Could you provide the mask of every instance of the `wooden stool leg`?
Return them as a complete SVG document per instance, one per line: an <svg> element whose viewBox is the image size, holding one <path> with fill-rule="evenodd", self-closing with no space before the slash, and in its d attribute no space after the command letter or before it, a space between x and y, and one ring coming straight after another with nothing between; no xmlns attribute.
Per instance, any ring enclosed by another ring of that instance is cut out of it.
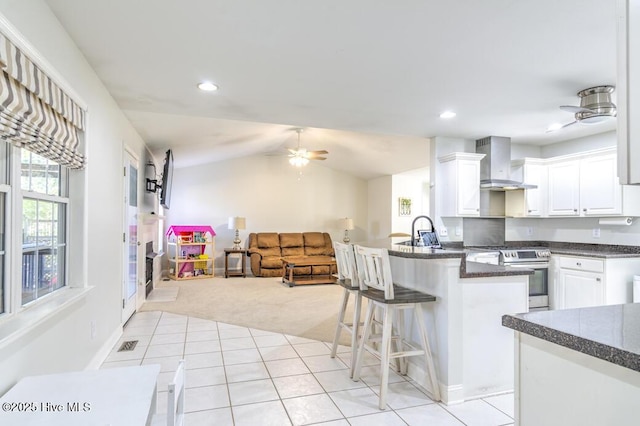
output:
<svg viewBox="0 0 640 426"><path fill-rule="evenodd" d="M348 302L350 292L345 287L343 294L342 302L338 317L337 325L332 347L331 358L335 358L337 351L337 347L339 343L339 339L341 334L341 332L344 326L344 319Z"/></svg>
<svg viewBox="0 0 640 426"><path fill-rule="evenodd" d="M368 304L365 321L363 327L364 328L363 335L358 346L358 350L356 358L356 362L354 370L352 377L354 381L358 381L360 378L360 373L362 365L362 361L364 356L364 347L366 343L370 336L371 332L373 318L374 312L374 307L375 303L369 300Z"/></svg>
<svg viewBox="0 0 640 426"><path fill-rule="evenodd" d="M351 347L351 362L350 377L353 377L357 355L358 340L361 311L362 298L357 291L354 294L355 301L354 306L354 311L352 328Z"/></svg>
<svg viewBox="0 0 640 426"><path fill-rule="evenodd" d="M424 316L421 304L416 304L414 311L416 323L418 324L420 334L423 342L422 342L425 354L426 365L431 383L433 399L437 402L441 399L439 387L439 383L436 372L426 330L426 327L424 323Z"/></svg>
<svg viewBox="0 0 640 426"><path fill-rule="evenodd" d="M382 339L380 350L381 356L381 366L380 375L381 379L380 390L379 409L386 409L386 399L389 375L389 367L391 347L391 339L392 329L393 313L394 309L388 305L384 305Z"/></svg>

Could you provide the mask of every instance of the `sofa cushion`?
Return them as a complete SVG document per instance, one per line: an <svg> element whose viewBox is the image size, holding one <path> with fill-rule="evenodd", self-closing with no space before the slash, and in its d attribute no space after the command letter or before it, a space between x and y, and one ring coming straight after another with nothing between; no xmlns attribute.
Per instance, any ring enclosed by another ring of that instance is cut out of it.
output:
<svg viewBox="0 0 640 426"><path fill-rule="evenodd" d="M324 235L319 232L303 232L304 242L304 247L325 247L325 242Z"/></svg>
<svg viewBox="0 0 640 426"><path fill-rule="evenodd" d="M305 249L305 255L311 256L326 255L330 254L332 249L331 243L326 241L324 234L319 232L310 232L304 233Z"/></svg>
<svg viewBox="0 0 640 426"><path fill-rule="evenodd" d="M275 247L280 248L280 242L279 238L278 233L257 233L257 244L258 248L270 248Z"/></svg>
<svg viewBox="0 0 640 426"><path fill-rule="evenodd" d="M278 257L278 259L281 255L281 251L279 246L275 246L277 247L264 248L250 251L258 253L263 257Z"/></svg>
<svg viewBox="0 0 640 426"><path fill-rule="evenodd" d="M304 244L303 236L302 233L280 233L280 244L281 248L302 247Z"/></svg>
<svg viewBox="0 0 640 426"><path fill-rule="evenodd" d="M297 257L299 256L303 256L305 253L304 247L300 246L295 246L297 247L282 247L281 250L282 256L287 256L285 257L293 256Z"/></svg>
<svg viewBox="0 0 640 426"><path fill-rule="evenodd" d="M283 265L282 264L281 257L279 256L266 256L268 257L263 257L261 261L261 267L264 268L274 269L275 268L279 268L281 269Z"/></svg>

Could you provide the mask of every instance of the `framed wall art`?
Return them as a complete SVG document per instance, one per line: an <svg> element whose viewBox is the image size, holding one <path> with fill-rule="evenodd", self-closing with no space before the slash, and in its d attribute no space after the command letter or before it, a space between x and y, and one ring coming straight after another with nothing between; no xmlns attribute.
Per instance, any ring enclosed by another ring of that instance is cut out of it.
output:
<svg viewBox="0 0 640 426"><path fill-rule="evenodd" d="M411 214L411 204L412 202L410 198L399 197L399 216L410 216Z"/></svg>

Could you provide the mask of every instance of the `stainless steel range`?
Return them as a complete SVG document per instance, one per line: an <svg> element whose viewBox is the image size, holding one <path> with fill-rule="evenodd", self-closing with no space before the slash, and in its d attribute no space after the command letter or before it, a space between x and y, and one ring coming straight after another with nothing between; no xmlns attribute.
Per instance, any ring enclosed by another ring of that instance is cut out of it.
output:
<svg viewBox="0 0 640 426"><path fill-rule="evenodd" d="M515 268L525 268L534 270L534 274L529 276L529 310L549 310L549 288L548 269L551 252L545 248L523 248L515 249L509 248L507 249L500 249L499 264Z"/></svg>

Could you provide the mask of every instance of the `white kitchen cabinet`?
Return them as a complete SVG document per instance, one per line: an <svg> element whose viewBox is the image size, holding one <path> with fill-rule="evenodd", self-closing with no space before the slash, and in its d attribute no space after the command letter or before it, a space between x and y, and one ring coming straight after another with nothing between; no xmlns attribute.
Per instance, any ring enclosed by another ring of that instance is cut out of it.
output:
<svg viewBox="0 0 640 426"><path fill-rule="evenodd" d="M548 161L548 216L571 216L592 217L615 216L640 216L640 186L634 185L621 185L618 180L617 151L615 147L550 159Z"/></svg>
<svg viewBox="0 0 640 426"><path fill-rule="evenodd" d="M556 287L557 292L556 297L557 309L565 309L604 305L604 274L565 269L561 269L558 278L558 283Z"/></svg>
<svg viewBox="0 0 640 426"><path fill-rule="evenodd" d="M617 175L617 158L615 153L583 158L580 161L580 207L584 216L622 215L622 187L619 183Z"/></svg>
<svg viewBox="0 0 640 426"><path fill-rule="evenodd" d="M551 309L564 309L615 304L629 303L633 301L632 288L633 276L640 273L640 258L599 258L579 256L559 255L552 255L550 269L551 287L553 292Z"/></svg>
<svg viewBox="0 0 640 426"><path fill-rule="evenodd" d="M523 190L506 191L505 195L505 212L506 216L520 217L541 217L546 215L547 173L547 166L545 160L534 158L527 158L520 160L512 161L511 179L517 181L536 186L536 188Z"/></svg>
<svg viewBox="0 0 640 426"><path fill-rule="evenodd" d="M465 153L457 152L441 157L438 159L441 164L441 176L445 179L440 182L436 182L436 185L441 185L446 188L441 191L441 216L446 217L476 217L480 215L480 162L484 154Z"/></svg>
<svg viewBox="0 0 640 426"><path fill-rule="evenodd" d="M569 160L567 161L555 162L548 164L548 216L576 216L580 215L580 165L579 160Z"/></svg>
<svg viewBox="0 0 640 426"><path fill-rule="evenodd" d="M636 0L617 0L617 28L618 32L617 43L617 130L620 176L620 183L625 184L640 184L640 145L638 141L640 137L640 2Z"/></svg>

